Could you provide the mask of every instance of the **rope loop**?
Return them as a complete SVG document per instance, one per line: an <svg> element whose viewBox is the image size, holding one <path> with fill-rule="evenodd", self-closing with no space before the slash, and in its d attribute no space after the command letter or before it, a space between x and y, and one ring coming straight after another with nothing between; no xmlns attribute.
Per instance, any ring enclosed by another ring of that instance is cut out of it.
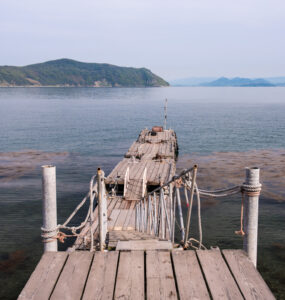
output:
<svg viewBox="0 0 285 300"><path fill-rule="evenodd" d="M260 194L262 185L261 184L253 185L249 185L244 183L242 186L241 192L246 195L249 196L259 196Z"/></svg>

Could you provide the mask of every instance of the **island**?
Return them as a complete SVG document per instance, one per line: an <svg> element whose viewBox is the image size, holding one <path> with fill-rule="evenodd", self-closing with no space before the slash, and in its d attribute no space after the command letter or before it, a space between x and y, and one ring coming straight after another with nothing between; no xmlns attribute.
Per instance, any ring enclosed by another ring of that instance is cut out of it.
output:
<svg viewBox="0 0 285 300"><path fill-rule="evenodd" d="M42 63L34 64L21 67L17 66L0 66L0 87L16 87L20 86L27 87L40 87L44 86L59 87L160 87L169 86L169 83L160 77L152 73L149 69L143 68L122 67L114 65L102 63L86 63L68 59L59 59L57 60L49 61Z"/></svg>

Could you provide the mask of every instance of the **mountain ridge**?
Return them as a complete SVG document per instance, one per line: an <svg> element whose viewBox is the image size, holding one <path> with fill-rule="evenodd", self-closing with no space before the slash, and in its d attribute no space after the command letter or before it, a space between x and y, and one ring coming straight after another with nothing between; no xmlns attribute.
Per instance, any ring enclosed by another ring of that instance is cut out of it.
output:
<svg viewBox="0 0 285 300"><path fill-rule="evenodd" d="M170 81L171 86L220 86L235 86L244 87L265 86L263 87L272 86L285 86L285 76L278 76L280 77L256 78L252 78L236 77L232 78L224 77L191 77L178 79Z"/></svg>
<svg viewBox="0 0 285 300"><path fill-rule="evenodd" d="M34 87L41 86L64 86L71 87L75 86L90 87L154 87L169 86L168 82L153 73L148 69L144 68L122 67L105 63L87 63L65 58L38 63L20 67L16 66L0 66L0 86L6 86L10 87L17 86L30 86Z"/></svg>

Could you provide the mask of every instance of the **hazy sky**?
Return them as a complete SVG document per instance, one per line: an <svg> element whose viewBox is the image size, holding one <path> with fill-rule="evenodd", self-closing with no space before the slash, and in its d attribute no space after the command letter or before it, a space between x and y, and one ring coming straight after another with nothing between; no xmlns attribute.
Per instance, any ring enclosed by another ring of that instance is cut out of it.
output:
<svg viewBox="0 0 285 300"><path fill-rule="evenodd" d="M123 66L146 67L168 80L179 78L197 76L246 76L250 77L285 76L285 0L279 0L155 0L12 0L0 0L0 65L25 65L65 57L87 62L104 62Z"/></svg>

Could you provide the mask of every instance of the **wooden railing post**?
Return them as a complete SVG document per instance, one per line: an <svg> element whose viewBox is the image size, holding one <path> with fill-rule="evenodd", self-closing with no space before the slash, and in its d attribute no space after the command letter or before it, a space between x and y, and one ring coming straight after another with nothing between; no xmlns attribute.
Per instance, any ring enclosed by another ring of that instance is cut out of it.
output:
<svg viewBox="0 0 285 300"><path fill-rule="evenodd" d="M258 223L259 198L261 189L261 185L259 181L259 177L260 169L255 167L256 168L246 168L246 178L244 183L242 187L243 192L245 195L245 208L244 210L245 214L244 219L244 223L245 233L243 241L243 248L247 253L250 259L256 267L257 261L257 255Z"/></svg>
<svg viewBox="0 0 285 300"><path fill-rule="evenodd" d="M51 165L43 165L42 168L42 188L43 204L42 208L43 214L43 218L42 235L44 243L44 252L55 252L58 250L57 239L55 238L57 234L57 210L56 187L56 167Z"/></svg>
<svg viewBox="0 0 285 300"><path fill-rule="evenodd" d="M187 213L187 214L186 233L184 239L184 247L187 247L188 240L189 234L190 229L191 217L193 202L194 193L196 180L197 170L197 165L194 165L192 177L191 189L190 194L190 200Z"/></svg>
<svg viewBox="0 0 285 300"><path fill-rule="evenodd" d="M105 242L107 231L107 205L106 201L107 201L105 193L104 172L99 168L98 167L97 173L98 193L98 209L99 229L99 237L100 251L104 251Z"/></svg>
<svg viewBox="0 0 285 300"><path fill-rule="evenodd" d="M94 218L93 207L95 195L94 192L94 185L93 187L94 180L96 176L95 174L91 179L90 184L89 191L90 205L89 210L90 208L90 251L93 251L94 249L94 234L92 226L93 224Z"/></svg>
<svg viewBox="0 0 285 300"><path fill-rule="evenodd" d="M129 181L129 168L128 166L125 174L124 183L124 191L123 195L125 198L127 190Z"/></svg>

